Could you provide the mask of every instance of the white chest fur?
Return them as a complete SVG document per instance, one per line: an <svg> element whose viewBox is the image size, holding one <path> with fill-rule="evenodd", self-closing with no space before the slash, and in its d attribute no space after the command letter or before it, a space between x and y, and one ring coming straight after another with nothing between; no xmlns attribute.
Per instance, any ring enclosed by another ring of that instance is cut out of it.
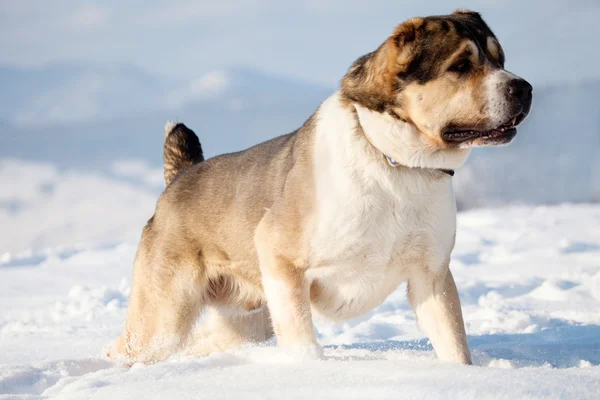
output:
<svg viewBox="0 0 600 400"><path fill-rule="evenodd" d="M320 296L313 299L313 310L332 319L343 319L364 313L382 302L398 285L409 277L414 268L426 268L433 271L444 267L454 243L456 209L450 178L433 178L431 172L418 169L394 168L382 161L382 154L373 148L360 132L356 132L356 122L351 112L340 105L338 96L334 95L321 106L316 132L314 170L315 175L317 213L311 234L308 278L317 284Z"/></svg>

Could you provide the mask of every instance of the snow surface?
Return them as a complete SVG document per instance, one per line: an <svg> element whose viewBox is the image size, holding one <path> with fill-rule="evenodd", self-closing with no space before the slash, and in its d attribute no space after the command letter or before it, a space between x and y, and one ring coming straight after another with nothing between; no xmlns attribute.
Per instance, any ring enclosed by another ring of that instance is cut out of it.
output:
<svg viewBox="0 0 600 400"><path fill-rule="evenodd" d="M457 241L451 265L459 288L475 366L440 364L416 326L415 318L406 300L404 288L399 288L379 307L363 317L341 324L317 321L320 342L326 346L324 361L295 361L271 344L198 358L176 355L166 362L148 366L136 364L129 369L101 357L103 347L117 336L124 322L135 242L105 243L27 253L6 253L0 257L0 399L33 399L44 398L71 399L299 398L411 398L512 399L533 398L598 398L600 388L600 205L564 205L473 210L459 214Z"/></svg>

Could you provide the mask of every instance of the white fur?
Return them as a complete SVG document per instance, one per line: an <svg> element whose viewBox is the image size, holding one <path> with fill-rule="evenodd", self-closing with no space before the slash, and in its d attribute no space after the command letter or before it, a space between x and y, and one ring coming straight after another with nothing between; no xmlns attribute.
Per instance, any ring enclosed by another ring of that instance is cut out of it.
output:
<svg viewBox="0 0 600 400"><path fill-rule="evenodd" d="M269 310L273 319L279 321L286 321L292 313L291 313L289 308L290 302L286 300L298 296L297 291L302 289L300 289L288 286L284 281L272 277L267 273L263 272L262 282L266 297L272 299L284 299L287 301L269 301Z"/></svg>
<svg viewBox="0 0 600 400"><path fill-rule="evenodd" d="M351 111L341 105L338 94L334 94L319 108L314 151L314 176L316 183L316 221L310 233L308 281L317 281L325 291L323 304L313 304L313 312L335 319L344 319L365 313L382 302L398 285L424 268L436 275L446 267L453 246L456 220L456 208L450 177L432 178L432 172L417 168L393 168L385 162L380 151L374 149L361 132L356 130L356 119ZM384 115L366 111L357 106L363 127L367 128L374 144L399 161L412 166L426 166L434 168L454 168L463 163L469 151L461 152L459 157L447 156L440 152L427 152L409 127L395 125Z"/></svg>
<svg viewBox="0 0 600 400"><path fill-rule="evenodd" d="M511 116L508 113L510 109L509 104L510 100L508 96L507 87L508 82L515 79L520 79L519 77L503 69L498 69L492 73L488 74L485 81L487 100L488 113L491 125L498 126L508 121Z"/></svg>
<svg viewBox="0 0 600 400"><path fill-rule="evenodd" d="M443 280L433 281L424 278L422 279L413 279L411 283L411 301L417 317L420 328L427 334L440 360L451 362L470 362L470 355L466 343L463 343L464 338L459 331L463 326L457 326L456 320L452 320L453 313L451 304L444 300L448 297L452 297L445 290L453 290L445 288ZM458 303L453 306L458 308Z"/></svg>
<svg viewBox="0 0 600 400"><path fill-rule="evenodd" d="M459 167L466 161L471 149L442 149L428 145L423 134L419 133L413 125L400 121L387 114L375 112L359 105L355 106L362 127L374 147L400 164L408 167L454 169Z"/></svg>
<svg viewBox="0 0 600 400"><path fill-rule="evenodd" d="M299 359L318 359L323 357L323 351L316 341L309 305L309 287L308 282L300 282L301 287L291 286L286 282L271 276L263 270L263 284L265 295L269 299L268 306L277 336L278 345L291 351Z"/></svg>

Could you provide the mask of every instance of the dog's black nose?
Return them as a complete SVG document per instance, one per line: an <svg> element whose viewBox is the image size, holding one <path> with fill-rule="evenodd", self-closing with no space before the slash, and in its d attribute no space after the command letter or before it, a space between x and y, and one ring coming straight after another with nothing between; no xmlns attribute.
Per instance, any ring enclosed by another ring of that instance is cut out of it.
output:
<svg viewBox="0 0 600 400"><path fill-rule="evenodd" d="M521 79L515 79L509 82L508 91L510 95L518 99L523 105L527 105L531 103L532 95L532 89L533 91L532 85L525 80Z"/></svg>

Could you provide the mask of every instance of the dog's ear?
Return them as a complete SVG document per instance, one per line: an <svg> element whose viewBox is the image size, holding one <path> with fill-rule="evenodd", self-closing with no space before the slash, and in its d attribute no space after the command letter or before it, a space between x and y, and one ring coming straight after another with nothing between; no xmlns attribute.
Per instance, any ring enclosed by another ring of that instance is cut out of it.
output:
<svg viewBox="0 0 600 400"><path fill-rule="evenodd" d="M495 37L495 36L487 24L482 17L480 13L474 11L463 9L458 9L451 14L460 21L464 23L470 24L476 27L479 31L483 31Z"/></svg>
<svg viewBox="0 0 600 400"><path fill-rule="evenodd" d="M394 76L406 71L410 63L414 58L415 51L417 42L419 38L425 31L426 20L422 18L413 18L399 25L394 31L386 43L388 47L389 55L388 57L390 73Z"/></svg>
<svg viewBox="0 0 600 400"><path fill-rule="evenodd" d="M356 60L342 80L342 93L349 99L362 105L367 108L381 112L389 105L394 102L398 81L397 77L407 70L414 57L416 44L423 32L426 21L422 18L414 18L399 25L385 42L375 51Z"/></svg>

